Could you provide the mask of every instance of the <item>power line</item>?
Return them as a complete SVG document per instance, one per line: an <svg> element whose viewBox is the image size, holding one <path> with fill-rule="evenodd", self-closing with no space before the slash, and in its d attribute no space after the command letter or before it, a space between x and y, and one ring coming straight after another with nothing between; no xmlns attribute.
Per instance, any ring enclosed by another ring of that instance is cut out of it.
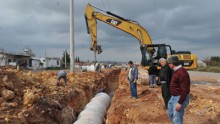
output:
<svg viewBox="0 0 220 124"><path fill-rule="evenodd" d="M110 0L106 0L107 5L109 8L108 7L109 11L113 11L111 9L111 5L109 1Z"/></svg>
<svg viewBox="0 0 220 124"><path fill-rule="evenodd" d="M95 0L90 0L93 1L93 3L92 1L93 5L97 6L97 2L96 4Z"/></svg>
<svg viewBox="0 0 220 124"><path fill-rule="evenodd" d="M104 8L106 10L107 9L105 5L105 2L102 0L101 0L102 8Z"/></svg>
<svg viewBox="0 0 220 124"><path fill-rule="evenodd" d="M85 0L79 0L82 1L83 4L87 5L89 3Z"/></svg>
<svg viewBox="0 0 220 124"><path fill-rule="evenodd" d="M98 10L105 12L108 12L104 10L103 10L92 5L91 4L92 7Z"/></svg>

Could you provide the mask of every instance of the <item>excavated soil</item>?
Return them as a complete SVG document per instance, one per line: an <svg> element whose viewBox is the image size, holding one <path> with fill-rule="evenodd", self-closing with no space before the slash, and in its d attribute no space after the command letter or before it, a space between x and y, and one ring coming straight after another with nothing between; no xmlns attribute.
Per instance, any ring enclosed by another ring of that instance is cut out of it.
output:
<svg viewBox="0 0 220 124"><path fill-rule="evenodd" d="M32 73L31 71L27 72L19 71L9 68L0 68L0 119L0 123L15 124L30 124L34 123L43 124L56 124L60 123L65 124L71 124L75 121L78 114L82 111L84 107L90 100L94 95L101 91L109 90L107 92L113 92L109 89L107 89L109 83L113 82L118 77L114 75L119 75L121 69L107 69L100 72L92 72L72 73L68 73L67 78L68 85L66 87L63 80L59 83L57 83L57 72L47 71L36 72Z"/></svg>
<svg viewBox="0 0 220 124"><path fill-rule="evenodd" d="M68 85L65 87L63 80L59 83L57 83L57 71L39 71L35 72L27 71L19 71L9 68L0 68L0 124L31 124L35 123L42 124L72 124L76 119L79 114L94 95L101 91L108 93L112 98L111 104L107 113L106 122L108 124L163 124L170 123L166 110L163 109L163 103L160 86L156 88L149 88L147 71L146 71L139 67L139 78L137 86L139 99L134 99L130 98L130 92L129 83L127 80L128 71L119 69L106 69L99 72L91 72L69 73L67 77ZM191 79L191 100L185 111L184 122L186 124L220 124L220 82L219 80L220 74L214 73L189 72Z"/></svg>
<svg viewBox="0 0 220 124"><path fill-rule="evenodd" d="M108 111L107 115L107 119L106 123L109 124L167 124L171 123L167 115L167 111L163 109L163 100L162 98L160 85L156 88L149 88L148 81L148 76L147 72L141 68L139 68L139 77L143 78L139 80L137 86L139 99L134 99L130 98L129 82L127 81L127 77L128 71L123 70L120 75L119 86L112 100L111 105ZM220 105L219 107L220 99L220 86L218 80L220 74L213 74L217 76L210 76L210 73L206 74L202 73L202 77L199 76L201 72L190 72L191 81L195 82L191 84L191 94L190 92L191 99L190 103L187 107L185 112L184 121L185 124L220 124ZM202 83L206 81L209 81L213 83Z"/></svg>
<svg viewBox="0 0 220 124"><path fill-rule="evenodd" d="M154 90L150 89L149 89L147 85L143 85L139 83L137 84L138 90L138 99L134 99L130 98L130 91L129 84L127 80L127 76L128 72L126 71L121 71L119 83L119 88L116 92L112 100L111 105L108 111L107 116L107 124L139 124L158 123L162 123L169 122L169 120L167 117L166 111L163 109L163 105Z"/></svg>

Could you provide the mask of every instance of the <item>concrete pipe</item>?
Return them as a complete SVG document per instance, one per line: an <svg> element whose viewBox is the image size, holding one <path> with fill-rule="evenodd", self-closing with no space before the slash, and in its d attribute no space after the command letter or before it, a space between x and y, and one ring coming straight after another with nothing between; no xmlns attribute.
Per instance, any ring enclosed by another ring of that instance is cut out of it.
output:
<svg viewBox="0 0 220 124"><path fill-rule="evenodd" d="M91 101L101 101L101 103L102 103L107 106L105 107L109 107L108 106L111 101L111 99L105 99L109 96L107 94L99 93L95 96L97 96L96 99L92 99Z"/></svg>
<svg viewBox="0 0 220 124"><path fill-rule="evenodd" d="M96 71L96 66L93 64L89 66L87 66L87 71Z"/></svg>
<svg viewBox="0 0 220 124"><path fill-rule="evenodd" d="M86 72L87 70L87 66L81 66L81 70L82 72Z"/></svg>
<svg viewBox="0 0 220 124"><path fill-rule="evenodd" d="M73 124L102 124L104 116L105 116L107 109L109 106L111 100L110 96L105 93L98 93L98 95L97 93L93 99L92 97L92 100L86 105L84 109L79 115L76 122Z"/></svg>
<svg viewBox="0 0 220 124"><path fill-rule="evenodd" d="M92 72L96 71L100 71L101 68L99 63L94 64L85 66L82 66L81 69L82 72L89 71L94 71Z"/></svg>

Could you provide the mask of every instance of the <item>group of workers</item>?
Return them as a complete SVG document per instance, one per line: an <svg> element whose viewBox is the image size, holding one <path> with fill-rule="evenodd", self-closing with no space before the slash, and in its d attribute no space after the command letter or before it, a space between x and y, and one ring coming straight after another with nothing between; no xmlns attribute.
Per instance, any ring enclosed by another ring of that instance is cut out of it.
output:
<svg viewBox="0 0 220 124"><path fill-rule="evenodd" d="M149 67L149 72L150 88L152 88L156 87L156 83L155 79L157 75L158 76L159 82L161 85L162 96L164 101L164 109L167 109L168 115L170 119L173 124L183 124L183 121L184 111L189 102L190 96L189 98L190 88L190 78L188 73L186 69L182 67L179 60L177 56L170 56L167 60L163 58L159 59L159 62L161 66L159 73L158 72L156 67L152 64L150 68ZM130 85L131 97L135 99L138 98L137 91L137 86L136 86L138 78L138 68L134 65L132 61L129 61L128 64L130 68L128 76L128 81L129 79Z"/></svg>
<svg viewBox="0 0 220 124"><path fill-rule="evenodd" d="M159 73L158 72L157 67L152 64L148 70L150 83L150 88L152 88L156 87L156 79L155 81L156 76L158 76L159 82L161 85L162 96L164 101L164 109L167 109L168 115L170 119L173 124L183 124L183 119L184 111L189 102L190 96L189 98L190 88L190 78L188 72L182 66L177 56L170 56L167 60L163 58L159 59L159 62L161 66ZM134 65L132 61L129 61L128 64L130 68L129 71L128 75L128 79L130 83L130 88L131 96L134 100L138 98L137 91L138 70L138 68ZM67 85L67 81L66 77L67 73L63 70L60 70L58 74L58 80L59 82L62 77L64 79L65 85Z"/></svg>

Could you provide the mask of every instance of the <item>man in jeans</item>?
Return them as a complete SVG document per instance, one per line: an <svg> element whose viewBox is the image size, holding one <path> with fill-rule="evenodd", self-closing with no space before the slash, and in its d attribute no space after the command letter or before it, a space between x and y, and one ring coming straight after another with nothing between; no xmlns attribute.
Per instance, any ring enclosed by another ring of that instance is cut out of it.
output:
<svg viewBox="0 0 220 124"><path fill-rule="evenodd" d="M155 66L153 62L152 62L150 67L149 68L148 72L149 76L150 86L150 88L152 88L156 87L156 77L158 73L158 70L156 66Z"/></svg>
<svg viewBox="0 0 220 124"><path fill-rule="evenodd" d="M130 68L128 76L128 79L130 83L130 87L131 97L134 99L138 98L137 97L137 88L136 84L138 79L138 69L135 65L134 66L132 61L131 61L129 61L128 64Z"/></svg>
<svg viewBox="0 0 220 124"><path fill-rule="evenodd" d="M159 73L159 80L161 84L162 98L163 96L164 104L165 104L164 109L167 109L168 107L168 102L171 96L170 91L170 83L172 76L172 70L169 66L164 58L162 58L159 60L160 66L161 64L161 69Z"/></svg>
<svg viewBox="0 0 220 124"><path fill-rule="evenodd" d="M172 96L171 97L168 103L168 114L170 119L173 124L183 124L183 121L184 111L186 107L189 103L189 99L190 99L189 95L190 91L190 78L188 72L180 64L180 62L177 56L172 56L168 58L168 61L170 68L174 70L174 73L173 73L170 85L170 92Z"/></svg>

